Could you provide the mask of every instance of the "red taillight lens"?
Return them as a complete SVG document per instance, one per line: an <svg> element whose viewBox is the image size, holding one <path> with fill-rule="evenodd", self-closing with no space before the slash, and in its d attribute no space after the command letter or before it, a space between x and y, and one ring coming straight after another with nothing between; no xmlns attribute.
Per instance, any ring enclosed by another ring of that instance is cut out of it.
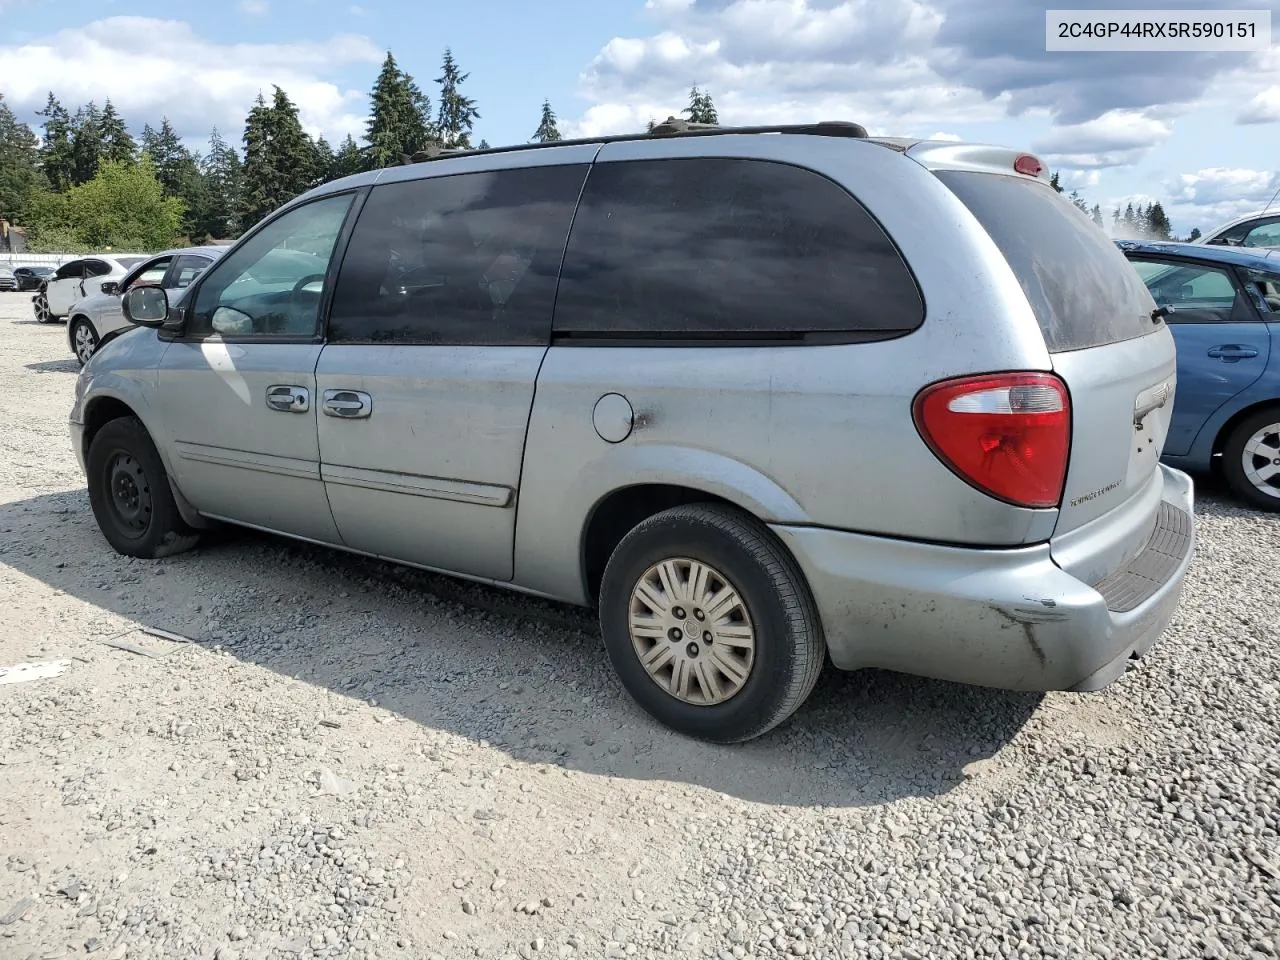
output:
<svg viewBox="0 0 1280 960"><path fill-rule="evenodd" d="M1011 373L966 377L940 382L922 390L915 399L913 413L917 429L936 455L962 479L990 495L1022 507L1054 507L1060 502L1068 463L1071 430L1070 399L1064 383L1054 375L1038 373Z"/></svg>

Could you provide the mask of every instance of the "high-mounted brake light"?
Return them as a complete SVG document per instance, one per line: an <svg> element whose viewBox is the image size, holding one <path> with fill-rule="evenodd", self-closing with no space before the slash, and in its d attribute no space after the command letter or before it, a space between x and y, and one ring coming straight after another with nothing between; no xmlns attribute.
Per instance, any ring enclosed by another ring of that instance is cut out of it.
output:
<svg viewBox="0 0 1280 960"><path fill-rule="evenodd" d="M1037 177L1043 172L1044 167L1040 160L1033 155L1027 154L1021 154L1016 157L1013 167L1016 173Z"/></svg>
<svg viewBox="0 0 1280 960"><path fill-rule="evenodd" d="M919 433L938 458L963 480L987 494L1018 506L1040 508L1057 506L1061 500L1068 464L1071 429L1070 397L1064 383L1054 375L1041 373L1007 373L965 377L936 383L922 390L914 400L913 415Z"/></svg>

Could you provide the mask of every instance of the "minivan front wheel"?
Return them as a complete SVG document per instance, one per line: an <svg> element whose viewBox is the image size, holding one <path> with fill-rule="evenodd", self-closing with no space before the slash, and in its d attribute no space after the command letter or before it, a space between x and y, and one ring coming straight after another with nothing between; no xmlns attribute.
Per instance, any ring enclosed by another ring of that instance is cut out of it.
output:
<svg viewBox="0 0 1280 960"><path fill-rule="evenodd" d="M1223 449L1223 472L1234 494L1254 507L1272 511L1280 511L1280 408L1274 407L1257 412L1245 419L1234 428Z"/></svg>
<svg viewBox="0 0 1280 960"><path fill-rule="evenodd" d="M753 739L781 723L801 705L813 689L826 659L820 622L803 577L793 558L761 522L738 510L720 505L697 504L673 508L645 520L624 537L606 565L600 592L600 622L607 653L624 687L649 714L680 733L712 742L731 743Z"/></svg>
<svg viewBox="0 0 1280 960"><path fill-rule="evenodd" d="M88 490L91 506L101 532L115 550L124 555L147 559L166 557L190 549L198 542L198 536L182 519L175 502L162 461L144 425L135 417L123 417L106 423L92 439L86 459Z"/></svg>

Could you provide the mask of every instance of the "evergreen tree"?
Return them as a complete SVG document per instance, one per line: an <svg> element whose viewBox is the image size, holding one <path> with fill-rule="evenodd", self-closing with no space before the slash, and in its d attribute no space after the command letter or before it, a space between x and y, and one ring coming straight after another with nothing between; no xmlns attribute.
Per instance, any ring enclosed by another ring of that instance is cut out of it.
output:
<svg viewBox="0 0 1280 960"><path fill-rule="evenodd" d="M461 73L453 57L450 48L445 49L441 75L436 81L440 87L440 98L436 126L439 137L445 148L460 149L471 149L470 136L474 121L480 117L473 100L462 95L460 87L470 75Z"/></svg>
<svg viewBox="0 0 1280 960"><path fill-rule="evenodd" d="M689 122L694 123L715 125L719 123L718 114L710 95L696 86L691 89L689 104L682 112L688 115Z"/></svg>
<svg viewBox="0 0 1280 960"><path fill-rule="evenodd" d="M491 147L487 140L482 138L477 148L477 149L482 150L486 150L491 149Z"/></svg>
<svg viewBox="0 0 1280 960"><path fill-rule="evenodd" d="M557 122L558 118L552 108L549 100L544 100L542 107L540 123L533 137L535 142L543 143L559 141L563 139L558 129Z"/></svg>
<svg viewBox="0 0 1280 960"><path fill-rule="evenodd" d="M329 179L337 179L360 172L366 168L367 161L365 156L349 133L336 152L329 173Z"/></svg>
<svg viewBox="0 0 1280 960"><path fill-rule="evenodd" d="M190 213L192 241L234 238L239 232L238 215L242 185L242 174L240 158L234 149L214 127L209 144L209 151L200 164L203 187L198 208Z"/></svg>
<svg viewBox="0 0 1280 960"><path fill-rule="evenodd" d="M1166 241L1171 239L1171 225L1161 205L1157 200L1149 207L1147 217L1147 229L1149 234L1153 239Z"/></svg>
<svg viewBox="0 0 1280 960"><path fill-rule="evenodd" d="M38 114L45 118L40 153L41 168L48 183L54 191L64 191L73 185L75 164L71 134L71 121L68 112L50 91L45 108Z"/></svg>
<svg viewBox="0 0 1280 960"><path fill-rule="evenodd" d="M365 164L374 169L400 164L403 157L422 149L433 137L430 102L410 75L399 68L392 54L388 51L371 94L372 107L365 136L371 148L365 153Z"/></svg>
<svg viewBox="0 0 1280 960"><path fill-rule="evenodd" d="M1061 186L1059 173L1055 171L1052 174L1049 181L1050 185L1056 192L1061 193L1063 192L1063 187Z"/></svg>
<svg viewBox="0 0 1280 960"><path fill-rule="evenodd" d="M1103 216L1099 204L1094 204L1091 215L1096 225L1100 227L1104 227Z"/></svg>
<svg viewBox="0 0 1280 960"><path fill-rule="evenodd" d="M1113 214L1113 227L1118 228L1122 219L1121 209L1117 206Z"/></svg>
<svg viewBox="0 0 1280 960"><path fill-rule="evenodd" d="M658 125L656 119L650 118L646 124L646 132L651 134Z"/></svg>
<svg viewBox="0 0 1280 960"><path fill-rule="evenodd" d="M314 166L317 180L321 183L328 182L331 178L336 159L336 155L332 147L322 134L314 143Z"/></svg>
<svg viewBox="0 0 1280 960"><path fill-rule="evenodd" d="M141 151L150 158L165 196L181 199L187 215L184 227L190 236L199 236L205 209L210 201L206 194L200 160L185 147L167 117L162 117L161 127L158 132L149 125L145 125L141 139Z"/></svg>
<svg viewBox="0 0 1280 960"><path fill-rule="evenodd" d="M1193 242L1199 239L1202 235L1201 231L1197 228L1193 228L1190 232L1188 239L1189 241Z"/></svg>
<svg viewBox="0 0 1280 960"><path fill-rule="evenodd" d="M1122 218L1122 222L1125 228L1131 232L1136 232L1138 225L1136 212L1132 202L1128 202Z"/></svg>
<svg viewBox="0 0 1280 960"><path fill-rule="evenodd" d="M21 223L33 193L41 186L40 155L35 134L29 126L18 121L0 93L0 219Z"/></svg>
<svg viewBox="0 0 1280 960"><path fill-rule="evenodd" d="M132 163L136 158L138 148L123 119L116 111L111 101L107 99L104 104L100 120L100 128L103 146L103 157L118 163Z"/></svg>
<svg viewBox="0 0 1280 960"><path fill-rule="evenodd" d="M247 118L244 136L244 188L241 204L242 225L245 230L285 203L309 189L317 179L315 145L301 127L296 107L281 88L276 85L272 103L269 107L260 93Z"/></svg>
<svg viewBox="0 0 1280 960"><path fill-rule="evenodd" d="M101 125L101 113L94 102L90 102L78 109L71 122L72 162L72 182L77 185L87 183L96 176L103 153L103 141Z"/></svg>
<svg viewBox="0 0 1280 960"><path fill-rule="evenodd" d="M1088 205L1078 192L1074 188L1068 197L1075 206L1087 215L1090 211Z"/></svg>

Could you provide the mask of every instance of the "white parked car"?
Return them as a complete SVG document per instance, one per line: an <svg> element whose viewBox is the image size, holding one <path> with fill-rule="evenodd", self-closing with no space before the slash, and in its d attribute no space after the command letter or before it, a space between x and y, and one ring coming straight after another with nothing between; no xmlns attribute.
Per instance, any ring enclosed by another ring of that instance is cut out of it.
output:
<svg viewBox="0 0 1280 960"><path fill-rule="evenodd" d="M1194 243L1247 247L1280 248L1280 211L1271 214L1261 213L1252 214L1237 218L1222 225L1197 239Z"/></svg>
<svg viewBox="0 0 1280 960"><path fill-rule="evenodd" d="M54 274L33 298L35 317L39 323L48 323L68 317L71 305L97 289L93 284L112 280L119 281L132 268L147 258L143 255L95 255L70 260L60 266Z"/></svg>
<svg viewBox="0 0 1280 960"><path fill-rule="evenodd" d="M67 331L69 347L82 367L98 348L115 334L134 326L125 317L121 308L121 296L131 288L148 285L159 286L169 291L170 299L176 299L175 292L184 289L202 272L227 250L226 246L203 246L169 250L140 260L118 280L108 279L99 283L97 289L72 304L68 311Z"/></svg>

